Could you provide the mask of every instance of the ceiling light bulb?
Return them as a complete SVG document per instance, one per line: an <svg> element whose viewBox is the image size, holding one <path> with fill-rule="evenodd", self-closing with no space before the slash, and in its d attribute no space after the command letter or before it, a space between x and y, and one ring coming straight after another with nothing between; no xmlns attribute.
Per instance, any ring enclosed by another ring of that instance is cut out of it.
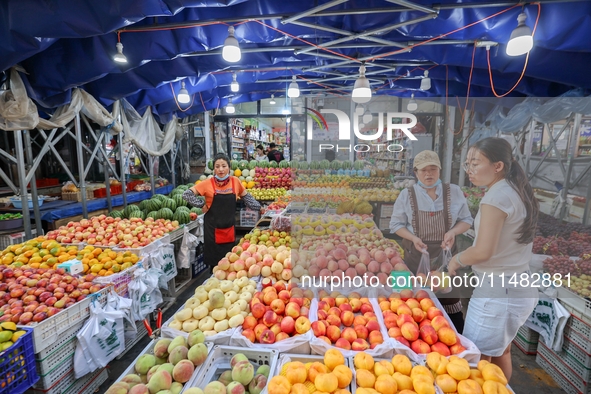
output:
<svg viewBox="0 0 591 394"><path fill-rule="evenodd" d="M225 41L223 46L222 55L223 59L229 62L233 63L237 62L241 60L241 52L238 41L235 37L234 34L235 31L233 26L228 27L228 36Z"/></svg>
<svg viewBox="0 0 591 394"><path fill-rule="evenodd" d="M190 102L190 96L186 88L185 87L185 83L183 80L181 88L178 93L177 98L178 102L182 104L185 104Z"/></svg>
<svg viewBox="0 0 591 394"><path fill-rule="evenodd" d="M506 50L507 55L512 56L518 56L523 55L529 52L533 47L533 43L532 30L524 23L527 17L525 13L521 12L518 16L518 26L513 30L511 34L510 39L507 45Z"/></svg>
<svg viewBox="0 0 591 394"><path fill-rule="evenodd" d="M291 121L291 117L287 117L286 120L287 123L290 123Z"/></svg>
<svg viewBox="0 0 591 394"><path fill-rule="evenodd" d="M421 80L420 89L421 90L425 91L430 90L431 86L431 78L428 77L429 73L429 72L427 69L424 74L424 78Z"/></svg>
<svg viewBox="0 0 591 394"><path fill-rule="evenodd" d="M233 73L233 80L231 83L230 87L232 92L238 92L239 90L239 85L236 79L237 78L236 73Z"/></svg>
<svg viewBox="0 0 591 394"><path fill-rule="evenodd" d="M272 94L271 99L269 103L271 105L275 105L276 103L276 101L274 99L274 94Z"/></svg>
<svg viewBox="0 0 591 394"><path fill-rule="evenodd" d="M407 110L410 111L415 111L418 109L418 105L414 98L414 94L412 94L411 97L411 99L407 105Z"/></svg>
<svg viewBox="0 0 591 394"><path fill-rule="evenodd" d="M125 55L123 53L123 46L121 42L118 42L116 45L117 53L114 55L113 60L118 63L127 63L127 59Z"/></svg>
<svg viewBox="0 0 591 394"><path fill-rule="evenodd" d="M225 109L226 109L226 113L231 114L235 113L235 108L232 102L232 98L229 98L228 104L227 105Z"/></svg>
<svg viewBox="0 0 591 394"><path fill-rule="evenodd" d="M365 67L363 64L359 69L360 77L355 81L354 88L352 94L352 98L354 102L359 103L366 103L370 101L372 96L369 81L365 76Z"/></svg>
<svg viewBox="0 0 591 394"><path fill-rule="evenodd" d="M288 97L293 98L295 98L299 97L300 93L299 87L296 81L296 77L295 74L292 78L292 81L289 86L288 91Z"/></svg>

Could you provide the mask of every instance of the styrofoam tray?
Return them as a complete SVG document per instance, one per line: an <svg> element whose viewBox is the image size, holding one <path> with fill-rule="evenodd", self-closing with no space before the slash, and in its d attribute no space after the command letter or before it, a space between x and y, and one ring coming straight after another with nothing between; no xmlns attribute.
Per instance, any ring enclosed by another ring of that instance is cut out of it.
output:
<svg viewBox="0 0 591 394"><path fill-rule="evenodd" d="M204 363L198 375L194 374L191 380L185 385L184 390L193 387L204 389L206 385L212 381L217 380L223 371L230 369L230 361L233 356L240 353L244 354L255 367L255 371L259 366L268 365L271 371L275 371L278 360L279 353L275 350L267 349L246 349L237 347L225 346L215 346ZM267 394L267 387L260 393Z"/></svg>

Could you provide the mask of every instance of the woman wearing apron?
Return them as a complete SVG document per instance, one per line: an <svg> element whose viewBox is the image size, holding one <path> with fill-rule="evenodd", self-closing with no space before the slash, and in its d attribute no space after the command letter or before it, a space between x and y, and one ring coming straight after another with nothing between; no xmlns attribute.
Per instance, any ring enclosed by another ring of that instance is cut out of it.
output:
<svg viewBox="0 0 591 394"><path fill-rule="evenodd" d="M242 198L248 208L257 211L261 209L261 205L246 190L237 177L230 175L230 159L221 153L214 157L214 176L192 187L183 193L183 198L192 205L204 209L204 261L212 270L218 263L235 245L235 233L234 229L237 199ZM197 197L202 195L205 199Z"/></svg>
<svg viewBox="0 0 591 394"><path fill-rule="evenodd" d="M444 247L450 248L452 253L456 251L455 237L469 229L473 222L466 200L462 191L457 185L442 184L440 178L441 163L437 155L434 151L422 151L414 158L414 170L418 179L418 183L402 191L396 201L390 223L390 231L403 238L402 245L404 249L404 261L415 275L422 256L422 250L427 250L431 259L438 257ZM444 297L440 298L441 303L453 322L458 332L462 333L464 323L461 301L459 297L459 289L455 289Z"/></svg>

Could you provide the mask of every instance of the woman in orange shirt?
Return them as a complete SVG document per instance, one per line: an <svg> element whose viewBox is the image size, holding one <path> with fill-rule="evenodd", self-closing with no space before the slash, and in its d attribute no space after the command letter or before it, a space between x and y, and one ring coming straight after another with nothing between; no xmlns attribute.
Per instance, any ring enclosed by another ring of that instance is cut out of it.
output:
<svg viewBox="0 0 591 394"><path fill-rule="evenodd" d="M225 154L219 154L214 157L214 176L192 187L183 193L183 198L192 205L203 209L204 215L204 262L212 269L235 246L235 216L237 199L241 198L249 209L256 210L261 210L261 206L244 187L238 178L230 174L230 160Z"/></svg>

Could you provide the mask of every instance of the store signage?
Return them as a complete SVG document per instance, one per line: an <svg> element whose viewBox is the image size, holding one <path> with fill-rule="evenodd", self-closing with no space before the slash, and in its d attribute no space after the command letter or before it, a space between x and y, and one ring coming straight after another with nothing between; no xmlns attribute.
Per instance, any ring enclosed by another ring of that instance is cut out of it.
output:
<svg viewBox="0 0 591 394"><path fill-rule="evenodd" d="M415 115L408 113L388 112L386 115L386 134L388 142L393 140L393 130L401 130L410 140L416 141L417 139L410 131L417 123L417 119ZM339 140L350 140L351 136L350 132L351 128L351 124L349 116L344 111L333 109L321 109L319 114L331 114L336 116L339 130L338 132ZM353 119L353 130L356 137L361 140L368 141L376 141L382 137L384 129L384 113L378 113L378 127L376 133L369 135L361 133L359 129L359 119L360 115L354 110ZM307 120L308 139L313 139L313 119L309 116ZM394 118L398 121L409 119L410 123L394 123ZM319 112L313 111L317 114Z"/></svg>

